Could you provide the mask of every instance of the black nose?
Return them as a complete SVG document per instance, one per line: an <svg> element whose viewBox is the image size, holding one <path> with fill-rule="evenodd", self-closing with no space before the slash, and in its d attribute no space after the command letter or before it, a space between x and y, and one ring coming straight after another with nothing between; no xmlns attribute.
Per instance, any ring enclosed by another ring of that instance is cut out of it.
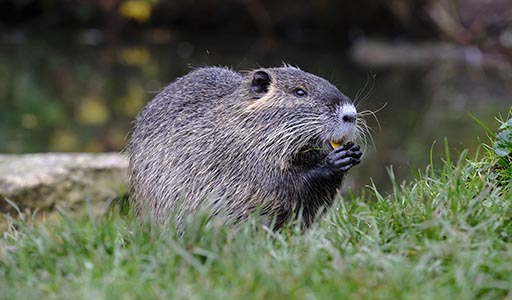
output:
<svg viewBox="0 0 512 300"><path fill-rule="evenodd" d="M349 114L344 114L342 117L343 122L348 123L355 123L356 119L356 115L351 113L347 113Z"/></svg>

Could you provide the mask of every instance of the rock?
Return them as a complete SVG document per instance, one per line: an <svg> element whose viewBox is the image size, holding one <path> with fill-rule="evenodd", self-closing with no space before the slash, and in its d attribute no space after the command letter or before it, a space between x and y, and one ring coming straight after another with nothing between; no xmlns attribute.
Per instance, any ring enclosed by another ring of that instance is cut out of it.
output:
<svg viewBox="0 0 512 300"><path fill-rule="evenodd" d="M58 206L68 210L84 209L86 201L90 200L94 211L104 210L105 206L112 200L127 190L127 159L121 154L113 153L95 154L49 153L47 154L0 155L0 212L12 212L16 210L5 200L6 198L15 203L21 211L50 210Z"/></svg>

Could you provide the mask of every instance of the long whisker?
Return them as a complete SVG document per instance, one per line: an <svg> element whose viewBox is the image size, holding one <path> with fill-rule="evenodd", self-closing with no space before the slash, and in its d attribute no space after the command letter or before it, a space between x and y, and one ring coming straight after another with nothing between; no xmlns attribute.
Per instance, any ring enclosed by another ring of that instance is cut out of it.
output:
<svg viewBox="0 0 512 300"><path fill-rule="evenodd" d="M375 87L375 81L376 75L372 73L371 73L367 76L371 77L371 85L366 94L355 104L356 108L357 108L358 104L359 105L364 101L369 98L369 97L373 91Z"/></svg>
<svg viewBox="0 0 512 300"><path fill-rule="evenodd" d="M358 113L358 118L370 115L374 118L378 126L380 132L382 132L382 128L379 120L376 114L382 110L387 106L387 102L385 102L381 107L374 111L369 110L365 110L361 112ZM363 120L362 118L359 120Z"/></svg>
<svg viewBox="0 0 512 300"><path fill-rule="evenodd" d="M354 104L355 106L358 100L359 100L359 96L361 96L361 95L366 88L369 82L369 78L367 77L366 81L363 87L359 89L358 90L355 95L354 98Z"/></svg>
<svg viewBox="0 0 512 300"><path fill-rule="evenodd" d="M365 152L368 145L368 139L370 139L371 143L373 146L374 150L376 150L375 142L371 133L371 128L367 125L365 120L361 120L361 121L357 126L357 135L356 140L358 140L363 137L362 143L363 141L363 146Z"/></svg>
<svg viewBox="0 0 512 300"><path fill-rule="evenodd" d="M368 113L377 113L379 112L387 106L388 102L385 102L381 107L376 110L372 111L370 110L366 110L359 112L359 114Z"/></svg>
<svg viewBox="0 0 512 300"><path fill-rule="evenodd" d="M375 80L376 76L375 74L370 72L367 76L367 79L363 88L358 91L355 96L354 101L354 106L357 108L361 103L367 99L373 90L375 86ZM371 85L370 87L366 93L365 92L370 83L371 81ZM359 98L363 93L365 93L363 97Z"/></svg>

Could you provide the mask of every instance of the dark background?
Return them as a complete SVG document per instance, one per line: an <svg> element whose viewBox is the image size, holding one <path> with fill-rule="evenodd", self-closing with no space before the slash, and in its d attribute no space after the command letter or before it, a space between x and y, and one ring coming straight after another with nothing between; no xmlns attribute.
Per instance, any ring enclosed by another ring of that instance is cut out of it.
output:
<svg viewBox="0 0 512 300"><path fill-rule="evenodd" d="M472 114L493 129L500 125L494 118L507 114L512 104L512 3L508 0L447 0L315 1L201 0L197 1L117 0L75 1L67 0L0 0L0 152L13 153L60 151L87 152L120 151L124 148L130 123L141 108L162 87L195 67L207 65L226 65L238 70L288 63L331 80L347 95L360 101L358 110L377 111L378 122L372 117L365 118L372 128L362 165L349 176L355 188L370 184L370 178L379 186L388 186L387 168L392 165L399 179L410 177L429 163L431 148L438 163L444 152L444 137L448 139L450 151L456 154L466 148L474 155L480 142L489 142L484 129L473 120Z"/></svg>

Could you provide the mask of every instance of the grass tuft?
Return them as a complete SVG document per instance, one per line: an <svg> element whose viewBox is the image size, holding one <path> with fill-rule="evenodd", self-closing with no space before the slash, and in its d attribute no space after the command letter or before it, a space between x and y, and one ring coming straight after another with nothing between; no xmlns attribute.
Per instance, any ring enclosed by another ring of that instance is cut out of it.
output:
<svg viewBox="0 0 512 300"><path fill-rule="evenodd" d="M457 159L447 156L441 168L430 166L423 172L418 172L414 181L398 183L392 169L388 169L394 191L384 196L375 185L368 186L358 197L352 194L305 233L296 222L288 224L277 233L261 226L257 219L252 219L234 228L208 222L205 214L189 221L179 235L174 227L158 228L140 224L133 215L113 211L100 220L90 217L71 219L63 212L57 220L44 223L27 222L27 218L8 218L9 228L0 239L0 299L318 299L512 299L512 164L503 164L504 158L496 153L493 146L483 145L477 155L470 158L465 151Z"/></svg>

